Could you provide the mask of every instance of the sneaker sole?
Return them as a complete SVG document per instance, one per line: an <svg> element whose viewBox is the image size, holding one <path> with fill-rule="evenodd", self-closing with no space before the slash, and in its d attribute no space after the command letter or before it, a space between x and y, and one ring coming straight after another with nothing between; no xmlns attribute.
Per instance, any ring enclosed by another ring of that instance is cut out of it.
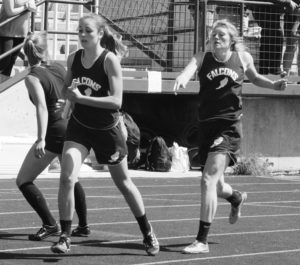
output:
<svg viewBox="0 0 300 265"><path fill-rule="evenodd" d="M57 231L57 232L49 234L46 236L44 236L40 238L35 238L37 239L33 238L29 238L29 237L28 235L28 240L33 241L41 241L49 237L54 236L59 236L61 233L61 231Z"/></svg>
<svg viewBox="0 0 300 265"><path fill-rule="evenodd" d="M193 252L185 251L183 249L182 253L185 254L202 254L209 253L209 249L207 250L199 251L195 252L197 251Z"/></svg>
<svg viewBox="0 0 300 265"><path fill-rule="evenodd" d="M242 198L242 200L239 206L239 214L236 219L236 220L231 221L231 218L229 218L229 223L231 224L235 224L237 222L241 215L241 213L240 215L241 209L244 203L247 199L247 193L243 193Z"/></svg>
<svg viewBox="0 0 300 265"><path fill-rule="evenodd" d="M71 234L72 237L87 237L91 234L90 233L88 234Z"/></svg>
<svg viewBox="0 0 300 265"><path fill-rule="evenodd" d="M153 251L149 252L151 251L146 250L147 254L150 256L154 256L158 254L160 250L159 247L157 250Z"/></svg>
<svg viewBox="0 0 300 265"><path fill-rule="evenodd" d="M61 254L65 254L69 252L71 250L69 249L65 250L67 251L62 251L61 249L55 248L51 248L51 251L54 253Z"/></svg>

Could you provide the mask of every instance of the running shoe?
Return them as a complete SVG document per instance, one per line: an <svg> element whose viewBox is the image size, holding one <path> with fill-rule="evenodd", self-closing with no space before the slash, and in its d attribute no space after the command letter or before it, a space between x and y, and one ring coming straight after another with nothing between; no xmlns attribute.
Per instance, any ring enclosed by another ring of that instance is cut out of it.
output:
<svg viewBox="0 0 300 265"><path fill-rule="evenodd" d="M51 246L51 250L53 253L57 253L61 254L66 253L70 251L71 242L70 238L65 235L61 235L58 242Z"/></svg>
<svg viewBox="0 0 300 265"><path fill-rule="evenodd" d="M209 247L207 243L205 244L196 240L194 242L186 247L182 250L182 253L187 254L195 254L208 253L209 251Z"/></svg>
<svg viewBox="0 0 300 265"><path fill-rule="evenodd" d="M155 256L159 251L160 250L159 243L155 235L152 227L151 226L151 230L144 239L143 242L146 251L149 256Z"/></svg>
<svg viewBox="0 0 300 265"><path fill-rule="evenodd" d="M241 200L237 206L235 206L231 205L231 209L229 217L229 223L232 224L236 223L240 217L241 215L241 208L243 204L247 199L247 193L245 192L241 192L237 191L239 194L240 192Z"/></svg>
<svg viewBox="0 0 300 265"><path fill-rule="evenodd" d="M56 236L60 235L61 231L59 226L57 223L53 226L45 225L42 226L36 234L30 234L28 237L29 240L34 241L40 241L47 238L51 236Z"/></svg>
<svg viewBox="0 0 300 265"><path fill-rule="evenodd" d="M78 226L73 230L72 231L71 236L76 237L86 237L91 233L90 229L88 225L87 225L83 227Z"/></svg>

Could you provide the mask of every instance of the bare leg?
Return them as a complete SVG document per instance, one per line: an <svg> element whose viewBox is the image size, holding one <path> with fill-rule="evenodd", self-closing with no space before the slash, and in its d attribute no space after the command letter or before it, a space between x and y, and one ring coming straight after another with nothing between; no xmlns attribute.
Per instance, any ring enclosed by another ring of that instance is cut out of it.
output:
<svg viewBox="0 0 300 265"><path fill-rule="evenodd" d="M42 240L52 235L57 235L60 231L59 227L48 206L47 202L42 193L39 189L34 183L34 181L38 176L51 162L57 155L49 151L45 150L45 155L39 159L35 155L35 145L33 145L27 154L22 165L17 177L16 183L23 195L31 206L34 209L41 219L43 224L42 228L38 230L38 232L34 234L31 234L28 236L29 240L38 241Z"/></svg>
<svg viewBox="0 0 300 265"><path fill-rule="evenodd" d="M48 205L42 193L38 188L33 182L47 167L51 162L57 155L49 151L45 150L45 155L39 159L35 155L35 145L33 145L28 152L25 158L17 176L16 183L23 195L31 206L37 213L40 217L44 225L52 226L56 225L55 219L51 213L49 209Z"/></svg>
<svg viewBox="0 0 300 265"><path fill-rule="evenodd" d="M67 220L71 221L73 218L75 201L74 203L74 186L78 179L77 179L79 171L84 160L88 154L88 150L83 146L74 142L67 141L64 145L61 168L60 184L58 198L59 206L60 220Z"/></svg>
<svg viewBox="0 0 300 265"><path fill-rule="evenodd" d="M201 180L201 206L199 228L197 236L195 242L188 246L183 249L183 253L191 254L204 253L209 253L209 248L207 239L210 227L215 215L217 208L217 202L218 196L225 196L231 192L232 192L230 185L224 183L224 172L229 163L229 158L227 154L223 153L209 153L206 162L203 172Z"/></svg>
<svg viewBox="0 0 300 265"><path fill-rule="evenodd" d="M145 214L145 210L143 200L141 195L135 184L134 184L129 176L129 174L127 164L127 160L123 158L123 161L117 165L109 166L109 170L113 180L116 185L120 191L123 195L131 210L135 217L137 217L141 216Z"/></svg>
<svg viewBox="0 0 300 265"><path fill-rule="evenodd" d="M233 191L232 187L227 183L225 182L224 177L224 173L222 176L221 175L217 184L217 194L219 198L221 198L226 199L232 195Z"/></svg>
<svg viewBox="0 0 300 265"><path fill-rule="evenodd" d="M39 158L35 157L35 145L33 145L28 152L24 160L17 176L16 183L19 188L22 184L29 182L33 182L46 168L57 155L53 153L46 150L44 151L46 151L45 155L41 158Z"/></svg>
<svg viewBox="0 0 300 265"><path fill-rule="evenodd" d="M229 163L229 159L227 154L217 153L209 153L204 169L201 182L201 207L200 220L208 223L212 222L216 212L217 208L217 185L221 185L224 172ZM231 189L226 184L227 191ZM223 185L224 188L224 183ZM223 181L224 182L224 178Z"/></svg>
<svg viewBox="0 0 300 265"><path fill-rule="evenodd" d="M127 158L125 158L117 165L110 165L109 168L110 173L114 182L120 191L123 195L130 208L138 223L141 231L144 237L143 243L145 247L147 253L152 256L156 255L159 251L159 243L149 222L146 216L145 209L142 197L138 189L129 176L128 168L127 163Z"/></svg>

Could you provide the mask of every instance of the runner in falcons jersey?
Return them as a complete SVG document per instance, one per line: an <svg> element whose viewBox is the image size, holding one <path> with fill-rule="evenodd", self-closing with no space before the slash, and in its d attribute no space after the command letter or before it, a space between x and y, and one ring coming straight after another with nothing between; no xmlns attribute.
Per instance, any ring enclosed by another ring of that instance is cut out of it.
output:
<svg viewBox="0 0 300 265"><path fill-rule="evenodd" d="M240 149L242 133L241 128L242 104L242 99L241 95L244 76L245 74L251 82L257 86L278 90L284 90L287 84L286 80L282 80L272 81L257 73L254 65L252 56L247 52L245 47L238 37L238 32L234 25L226 20L219 20L214 23L209 42L208 52L204 53L200 52L193 56L191 60L180 75L176 79L174 87L175 92L181 88L185 88L188 82L197 71L200 83L199 102L199 154L202 172L201 185L201 204L199 230L195 241L190 245L183 249L183 253L208 253L209 249L207 239L210 227L215 215L217 207L217 197L226 199L231 205L231 209L229 217L229 221L232 225L237 221L241 214L241 206L247 198L247 194L233 189L224 179L224 173L227 167L234 164Z"/></svg>
<svg viewBox="0 0 300 265"><path fill-rule="evenodd" d="M125 126L121 123L119 110L122 104L123 87L122 74L119 55L122 56L126 51L126 46L122 44L121 40L111 32L101 17L94 14L88 14L79 19L79 30L78 34L82 49L70 55L67 62L68 69L65 88L71 84L72 79L76 79L79 84L77 88L73 90L66 89L66 98L75 104L74 110L68 124L62 159L62 167L59 194L59 207L60 221L62 233L59 240L50 249L55 253L65 253L70 251L70 235L74 209L74 186L81 166L92 147L97 160L100 164L107 164L113 181L123 195L138 223L144 238L143 242L147 253L155 256L159 251L159 243L147 218L142 197L138 189L130 178L127 163L127 149L125 135L123 130Z"/></svg>

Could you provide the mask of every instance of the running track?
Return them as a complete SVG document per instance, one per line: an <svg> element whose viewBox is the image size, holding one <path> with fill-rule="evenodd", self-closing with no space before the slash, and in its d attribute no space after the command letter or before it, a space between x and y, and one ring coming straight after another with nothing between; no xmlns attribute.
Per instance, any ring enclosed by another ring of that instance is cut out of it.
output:
<svg viewBox="0 0 300 265"><path fill-rule="evenodd" d="M146 207L148 216L151 221L161 245L161 252L155 257L147 256L141 244L142 239L137 225L123 198L106 174L100 173L93 178L86 177L81 179L87 195L88 211L88 218L93 234L87 238L72 238L72 248L70 253L66 255L51 254L50 247L58 238L52 237L42 242L31 242L27 240L28 233L36 232L40 226L40 220L24 200L21 194L16 188L14 179L1 179L0 198L1 209L0 216L1 220L0 235L0 264L71 264L75 265L104 264L125 265L129 264L144 265L174 264L187 265L195 264L210 265L270 265L300 265L300 178L288 176L266 178L262 177L227 177L227 181L233 185L233 187L248 193L248 199L242 210L242 217L238 223L232 226L228 222L229 205L226 201L220 200L215 221L212 227L209 239L210 253L199 255L186 255L181 253L182 248L193 241L198 228L199 210L199 178L190 176L175 178L170 174L153 174L157 177L132 178L142 193ZM44 193L55 216L58 217L57 204L58 177L48 178L47 175L36 182ZM78 218L74 217L74 227L77 223Z"/></svg>

